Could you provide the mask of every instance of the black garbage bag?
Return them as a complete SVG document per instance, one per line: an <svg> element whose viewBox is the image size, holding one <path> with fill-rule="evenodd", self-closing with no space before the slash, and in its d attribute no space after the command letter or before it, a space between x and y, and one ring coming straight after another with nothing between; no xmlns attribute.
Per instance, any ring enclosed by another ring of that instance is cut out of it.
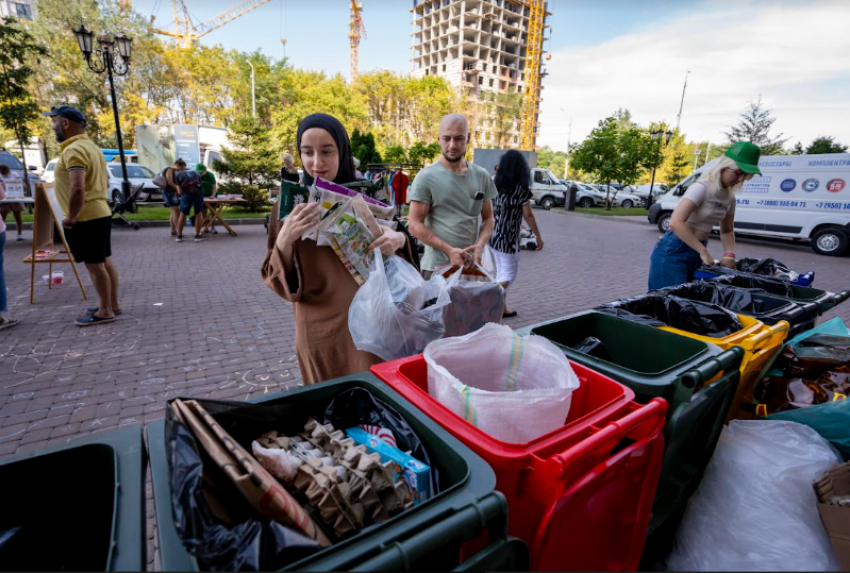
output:
<svg viewBox="0 0 850 573"><path fill-rule="evenodd" d="M165 433L172 494L172 507L175 525L187 550L198 559L202 570L219 571L258 571L277 570L321 550L318 544L290 528L257 514L217 466L197 444L192 431L175 418L169 406L166 414ZM309 418L313 417L342 429L362 424L377 425L390 429L396 437L398 447L430 466L428 455L415 432L398 412L362 388L354 388L337 395L328 405L312 411L300 405L283 404L277 405L195 399L243 448L251 452L251 442L266 432L275 430L291 436L300 432ZM439 481L436 469L432 466L432 492L439 493ZM314 520L330 538L335 539L332 533L325 528L315 509Z"/></svg>
<svg viewBox="0 0 850 573"><path fill-rule="evenodd" d="M663 291L654 291L653 293L630 299L624 299L598 307L594 310L636 322L653 326L668 326L703 336L721 338L740 331L743 327L737 316L732 312L715 304L691 300L671 295L662 296L658 294Z"/></svg>
<svg viewBox="0 0 850 573"><path fill-rule="evenodd" d="M740 288L760 289L770 294L784 296L794 298L796 293L794 286L790 283L773 278L727 269L729 274L722 274L712 281L725 284ZM713 267L704 267L711 271Z"/></svg>
<svg viewBox="0 0 850 573"><path fill-rule="evenodd" d="M751 288L740 288L719 282L694 281L694 282L654 291L662 296L667 295L677 296L691 300L709 303L720 306L733 311L749 314L763 314L791 304L787 301L771 298L764 290Z"/></svg>
<svg viewBox="0 0 850 573"><path fill-rule="evenodd" d="M602 360L611 361L610 355L602 341L595 337L589 336L574 346L573 349L579 352Z"/></svg>
<svg viewBox="0 0 850 573"><path fill-rule="evenodd" d="M773 258L756 259L748 258L742 258L735 263L738 270L762 275L773 276L779 273L789 273L793 272L783 263Z"/></svg>

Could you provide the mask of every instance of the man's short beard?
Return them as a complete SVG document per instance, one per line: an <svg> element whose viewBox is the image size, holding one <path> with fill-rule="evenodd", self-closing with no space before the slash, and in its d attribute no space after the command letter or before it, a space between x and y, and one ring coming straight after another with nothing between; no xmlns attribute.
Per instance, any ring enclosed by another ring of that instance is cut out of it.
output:
<svg viewBox="0 0 850 573"><path fill-rule="evenodd" d="M461 154L455 159L450 158L444 151L443 156L445 160L451 163L457 163L461 161L464 157L465 154Z"/></svg>
<svg viewBox="0 0 850 573"><path fill-rule="evenodd" d="M61 127L57 129L55 128L54 130L57 142L59 143L63 143L67 138L64 127Z"/></svg>

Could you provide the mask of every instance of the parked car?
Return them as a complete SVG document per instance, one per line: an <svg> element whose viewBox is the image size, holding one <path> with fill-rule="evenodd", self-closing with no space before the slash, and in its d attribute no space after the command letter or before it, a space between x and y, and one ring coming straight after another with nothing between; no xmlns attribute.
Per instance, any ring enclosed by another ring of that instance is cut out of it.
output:
<svg viewBox="0 0 850 573"><path fill-rule="evenodd" d="M161 188L155 185L151 179L156 175L151 169L146 166L138 164L127 164L128 179L134 188L140 184L145 185L138 197L138 201L158 201L162 199ZM121 163L107 163L109 179L109 189L108 200L114 203L120 201L123 177Z"/></svg>
<svg viewBox="0 0 850 573"><path fill-rule="evenodd" d="M645 201L648 201L650 189L650 184L644 184L636 187L630 192L640 197ZM669 188L666 184L657 182L652 186L653 200L654 200L667 192Z"/></svg>
<svg viewBox="0 0 850 573"><path fill-rule="evenodd" d="M576 182L579 190L577 194L576 203L580 208L604 207L605 203L605 194L601 192L593 185ZM617 204L612 192L611 201L612 206L616 206Z"/></svg>
<svg viewBox="0 0 850 573"><path fill-rule="evenodd" d="M634 188L627 186L622 190L613 192L614 197L621 207L627 208L638 207L645 207L645 201L643 199L629 190Z"/></svg>
<svg viewBox="0 0 850 573"><path fill-rule="evenodd" d="M556 206L564 206L566 202L566 196L568 188L562 184L558 178L547 169L533 168L532 173L531 191L533 195L533 199L536 204L548 210Z"/></svg>
<svg viewBox="0 0 850 573"><path fill-rule="evenodd" d="M595 188L600 195L602 199L602 204L604 207L604 201L608 192L608 187L603 184L594 184L590 186ZM620 206L618 201L616 197L618 190L612 183L608 197L611 203L611 206Z"/></svg>
<svg viewBox="0 0 850 573"><path fill-rule="evenodd" d="M0 164L8 166L13 173L23 180L24 170L22 162L15 156L9 152L0 150ZM32 171L35 171L35 166L29 166L29 172L27 177L31 184L31 190L34 191L34 185L42 180Z"/></svg>
<svg viewBox="0 0 850 573"><path fill-rule="evenodd" d="M47 183L54 183L55 179L55 167L58 159L52 159L46 165L42 175L42 179Z"/></svg>

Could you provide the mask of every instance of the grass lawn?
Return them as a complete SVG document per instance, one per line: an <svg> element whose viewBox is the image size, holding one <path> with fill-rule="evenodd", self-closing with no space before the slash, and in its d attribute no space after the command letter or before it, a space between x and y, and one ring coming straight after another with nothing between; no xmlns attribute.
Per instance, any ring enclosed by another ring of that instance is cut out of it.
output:
<svg viewBox="0 0 850 573"><path fill-rule="evenodd" d="M147 206L140 203L138 213L126 213L127 218L132 221L165 221L169 220L171 210L163 206ZM252 213L240 207L227 207L220 211L224 219L233 219L264 218L266 214L270 212L271 207L266 208L260 212ZM26 212L22 213L24 222L32 222L32 215ZM13 221L11 214L7 216L7 223Z"/></svg>
<svg viewBox="0 0 850 573"><path fill-rule="evenodd" d="M586 209L577 207L575 212L578 213L608 216L646 216L647 212L645 208L634 207L630 208L616 207L612 207L608 212L602 207L597 207Z"/></svg>

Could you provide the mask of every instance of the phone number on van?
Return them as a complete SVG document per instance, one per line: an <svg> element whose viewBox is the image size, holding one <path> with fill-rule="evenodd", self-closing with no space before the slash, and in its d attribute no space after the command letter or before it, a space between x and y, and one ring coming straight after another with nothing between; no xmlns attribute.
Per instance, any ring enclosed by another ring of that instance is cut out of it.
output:
<svg viewBox="0 0 850 573"><path fill-rule="evenodd" d="M816 203L815 207L820 209L835 210L850 210L850 203L826 202Z"/></svg>

